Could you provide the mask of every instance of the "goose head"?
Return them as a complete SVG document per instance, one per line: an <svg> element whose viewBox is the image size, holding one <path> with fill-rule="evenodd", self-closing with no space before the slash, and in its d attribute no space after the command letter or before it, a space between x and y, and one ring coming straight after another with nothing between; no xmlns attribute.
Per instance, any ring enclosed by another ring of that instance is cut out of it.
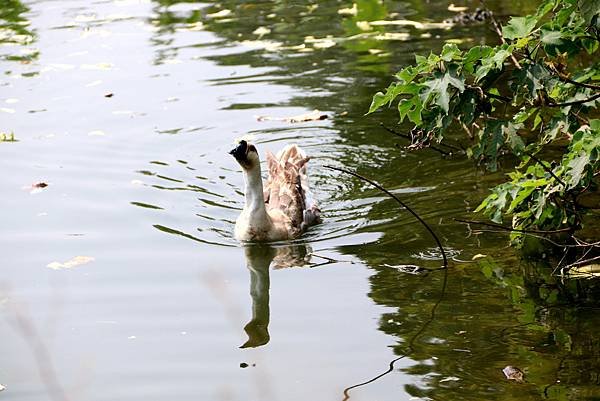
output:
<svg viewBox="0 0 600 401"><path fill-rule="evenodd" d="M236 147L229 152L237 161L241 165L244 170L250 170L254 168L260 164L259 156L257 151L254 145L249 143L244 140L241 140Z"/></svg>

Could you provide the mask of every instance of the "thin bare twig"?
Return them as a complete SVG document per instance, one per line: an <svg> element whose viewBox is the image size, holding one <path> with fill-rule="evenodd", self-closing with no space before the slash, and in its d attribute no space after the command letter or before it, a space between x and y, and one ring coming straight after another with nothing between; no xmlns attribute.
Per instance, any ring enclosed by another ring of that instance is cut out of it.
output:
<svg viewBox="0 0 600 401"><path fill-rule="evenodd" d="M382 123L380 123L380 126L389 132L395 135L406 139L412 142L412 137L409 135L398 132L386 126ZM451 153L430 144L427 148L438 152L445 156L449 156ZM462 151L461 149L452 145L444 144L445 143L440 143L440 145L444 146L451 149L458 151Z"/></svg>
<svg viewBox="0 0 600 401"><path fill-rule="evenodd" d="M502 34L502 32L500 26L495 18L493 14L489 9L488 11L490 12L490 16L492 24L502 43L502 44L506 44L506 42ZM521 70L522 68L517 60L512 53L511 54L510 58L514 65L517 69Z"/></svg>
<svg viewBox="0 0 600 401"><path fill-rule="evenodd" d="M412 142L412 138L409 135L400 133L386 126L382 123L380 125L386 130L391 133L398 136L409 140ZM445 156L451 155L450 154L450 153L436 147L432 145L431 145L426 148L428 148L438 152Z"/></svg>
<svg viewBox="0 0 600 401"><path fill-rule="evenodd" d="M587 103L597 99L600 98L600 92L586 99L573 101L569 102L559 103L552 103L546 105L549 107L563 107L575 105L579 105Z"/></svg>
<svg viewBox="0 0 600 401"><path fill-rule="evenodd" d="M357 178L370 184L395 200L403 207L409 211L427 230L432 236L441 252L443 260L443 267L447 269L448 263L445 251L438 237L435 233L430 227L413 209L408 206L395 195L377 183L355 172L341 168L328 165L326 165L323 167L345 173L353 176Z"/></svg>
<svg viewBox="0 0 600 401"><path fill-rule="evenodd" d="M596 256L585 260L581 260L576 262L574 262L564 267L567 268L572 268L572 267L581 265L589 263L600 259L600 256Z"/></svg>
<svg viewBox="0 0 600 401"><path fill-rule="evenodd" d="M500 100L506 103L510 103L512 100L512 99L508 97L487 92L484 92L486 96L487 96L494 99Z"/></svg>
<svg viewBox="0 0 600 401"><path fill-rule="evenodd" d="M595 85L584 83L579 82L572 80L565 75L559 72L557 72L557 77L558 75L559 79L567 83L572 84L576 86L592 89L600 90L600 86L599 85Z"/></svg>
<svg viewBox="0 0 600 401"><path fill-rule="evenodd" d="M471 220L460 219L454 218L453 220L463 223L470 224L482 225L501 229L507 231L525 233L541 234L546 235L551 234L562 233L572 231L571 228L567 228L555 230L532 230L514 229L514 228L495 223Z"/></svg>

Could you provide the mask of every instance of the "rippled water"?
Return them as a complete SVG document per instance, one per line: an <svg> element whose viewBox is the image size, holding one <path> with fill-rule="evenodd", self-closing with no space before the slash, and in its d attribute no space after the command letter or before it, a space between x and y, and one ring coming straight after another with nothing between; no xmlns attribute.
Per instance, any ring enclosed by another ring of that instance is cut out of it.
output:
<svg viewBox="0 0 600 401"><path fill-rule="evenodd" d="M282 2L72 1L5 1L0 9L0 132L13 132L18 142L0 142L0 239L4 264L0 281L1 397L8 400L162 400L171 398L213 400L365 400L598 399L599 365L595 310L564 304L578 296L550 277L546 268L519 260L502 234L474 232L452 218L468 216L499 176L486 175L460 156L444 157L433 151L405 152L405 142L378 126L396 124L395 110L365 117L371 95L389 83L391 74L414 57L452 40L466 47L496 38L486 26L422 30L404 26L373 25L366 31L364 22L394 18L436 22L452 16L445 2L399 2L357 1L357 15L340 15L337 10L353 5L336 2ZM311 155L311 182L324 214L324 222L293 243L242 246L232 238L233 224L243 204L241 171L227 152L242 135L253 139L262 155L295 141ZM451 260L450 270L438 270L442 257L428 233L396 203L357 179L326 169L325 165L346 167L377 180L417 210L438 233ZM326 120L293 124L280 119L317 109L328 115ZM500 17L532 9L517 2L490 3ZM525 371L526 383L508 382L500 371L509 364Z"/></svg>

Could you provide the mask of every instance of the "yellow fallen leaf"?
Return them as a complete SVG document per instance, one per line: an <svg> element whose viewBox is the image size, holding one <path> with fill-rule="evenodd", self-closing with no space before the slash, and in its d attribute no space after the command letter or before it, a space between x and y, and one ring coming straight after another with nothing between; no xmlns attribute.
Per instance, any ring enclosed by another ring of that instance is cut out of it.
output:
<svg viewBox="0 0 600 401"><path fill-rule="evenodd" d="M269 28L263 27L259 27L252 32L252 33L259 36L259 38L267 34L271 33L271 31Z"/></svg>
<svg viewBox="0 0 600 401"><path fill-rule="evenodd" d="M283 121L291 123L296 123L303 122L324 120L328 118L328 115L316 109L311 112L299 115L288 117L277 117L261 116L257 116L257 121Z"/></svg>
<svg viewBox="0 0 600 401"><path fill-rule="evenodd" d="M379 20L377 21L371 21L369 25L376 26L386 26L390 25L397 26L411 26L415 28L420 30L437 29L450 29L454 24L446 22L436 23L424 23L416 21L408 20Z"/></svg>
<svg viewBox="0 0 600 401"><path fill-rule="evenodd" d="M372 28L369 22L367 21L357 21L356 23L357 27L363 31L367 31L372 30Z"/></svg>
<svg viewBox="0 0 600 401"><path fill-rule="evenodd" d="M358 12L358 8L356 3L354 3L351 8L345 8L338 10L338 14L343 15L347 15L356 16Z"/></svg>
<svg viewBox="0 0 600 401"><path fill-rule="evenodd" d="M323 38L316 38L313 36L306 36L304 42L310 44L315 48L319 48L323 49L335 46L336 42L334 41L332 36L328 36Z"/></svg>
<svg viewBox="0 0 600 401"><path fill-rule="evenodd" d="M48 264L47 267L56 270L69 269L85 264L89 263L95 260L93 257L87 256L77 256L63 263L57 262L55 261Z"/></svg>
<svg viewBox="0 0 600 401"><path fill-rule="evenodd" d="M452 3L447 7L448 11L455 12L463 12L469 9L468 8L468 7L461 6L457 6Z"/></svg>
<svg viewBox="0 0 600 401"><path fill-rule="evenodd" d="M218 12L210 14L207 14L207 17L210 18L222 18L227 16L231 14L231 10L225 9Z"/></svg>
<svg viewBox="0 0 600 401"><path fill-rule="evenodd" d="M392 41L396 40L400 41L404 41L408 40L411 36L410 34L401 32L396 33L386 32L386 33L379 35L375 36L375 39L378 40Z"/></svg>
<svg viewBox="0 0 600 401"><path fill-rule="evenodd" d="M484 258L488 255L482 254L477 254L472 257L472 260L476 260L479 259Z"/></svg>

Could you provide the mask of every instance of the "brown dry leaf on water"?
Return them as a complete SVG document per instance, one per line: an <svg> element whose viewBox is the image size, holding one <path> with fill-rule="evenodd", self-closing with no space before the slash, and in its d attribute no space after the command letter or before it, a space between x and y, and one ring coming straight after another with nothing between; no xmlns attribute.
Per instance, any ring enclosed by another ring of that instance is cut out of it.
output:
<svg viewBox="0 0 600 401"><path fill-rule="evenodd" d="M328 118L328 115L321 112L315 109L311 112L304 114L295 116L287 117L278 117L260 116L256 117L258 121L282 121L291 123L295 123L313 121L323 120Z"/></svg>
<svg viewBox="0 0 600 401"><path fill-rule="evenodd" d="M57 262L55 261L48 264L47 267L56 270L69 269L85 264L89 263L95 260L93 257L87 256L77 256L63 263Z"/></svg>
<svg viewBox="0 0 600 401"><path fill-rule="evenodd" d="M505 367L502 371L507 379L509 380L513 380L519 383L523 383L524 381L524 373L518 368L510 365Z"/></svg>
<svg viewBox="0 0 600 401"><path fill-rule="evenodd" d="M48 187L48 183L44 182L38 182L28 186L23 186L22 189L30 191L30 194L33 194L41 192L44 188Z"/></svg>

